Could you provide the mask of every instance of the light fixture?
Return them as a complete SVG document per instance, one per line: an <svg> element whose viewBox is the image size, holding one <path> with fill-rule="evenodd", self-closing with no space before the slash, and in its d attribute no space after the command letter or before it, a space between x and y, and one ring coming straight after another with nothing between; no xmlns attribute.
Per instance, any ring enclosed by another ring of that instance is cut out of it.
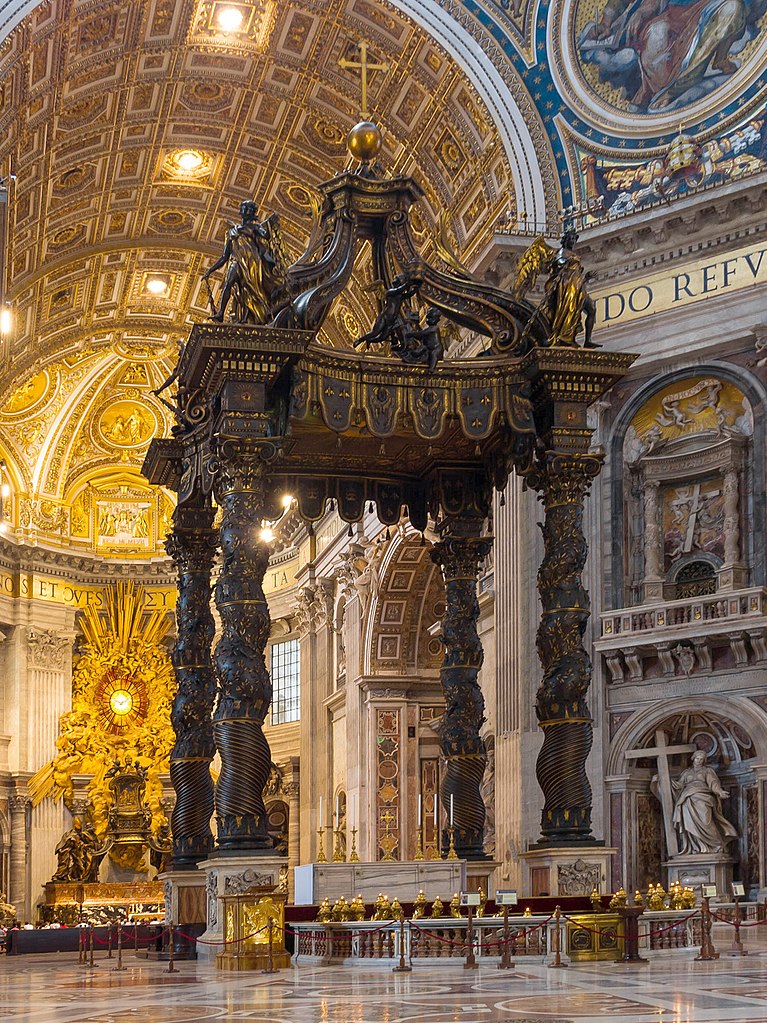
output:
<svg viewBox="0 0 767 1023"><path fill-rule="evenodd" d="M191 173L197 170L202 164L204 159L201 152L194 150L182 150L174 155L174 162L180 170L186 173Z"/></svg>
<svg viewBox="0 0 767 1023"><path fill-rule="evenodd" d="M271 543L274 539L274 532L272 528L267 526L261 529L259 536L261 541L265 543Z"/></svg>
<svg viewBox="0 0 767 1023"><path fill-rule="evenodd" d="M117 689L112 692L109 698L110 707L113 713L117 716L125 716L133 709L133 697L127 690L121 689Z"/></svg>
<svg viewBox="0 0 767 1023"><path fill-rule="evenodd" d="M169 280L167 276L155 275L149 275L145 281L145 287L146 291L155 296L163 296L167 295L169 288Z"/></svg>
<svg viewBox="0 0 767 1023"><path fill-rule="evenodd" d="M225 33L236 32L242 27L243 21L243 14L242 10L236 7L223 7L218 11L217 16L218 27Z"/></svg>
<svg viewBox="0 0 767 1023"><path fill-rule="evenodd" d="M6 302L0 308L0 334L7 335L11 333L13 328L13 321L12 310L10 304Z"/></svg>
<svg viewBox="0 0 767 1023"><path fill-rule="evenodd" d="M5 481L0 489L0 493L3 498L8 498L11 494L11 490L10 485Z"/></svg>
<svg viewBox="0 0 767 1023"><path fill-rule="evenodd" d="M285 510L289 509L293 503L294 497L289 494L285 494L282 499L282 505Z"/></svg>

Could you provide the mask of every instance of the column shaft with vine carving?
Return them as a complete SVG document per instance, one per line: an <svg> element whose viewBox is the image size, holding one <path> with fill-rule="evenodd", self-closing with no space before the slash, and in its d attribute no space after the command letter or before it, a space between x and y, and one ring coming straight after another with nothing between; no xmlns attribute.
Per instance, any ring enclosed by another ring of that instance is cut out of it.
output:
<svg viewBox="0 0 767 1023"><path fill-rule="evenodd" d="M215 791L219 849L269 850L273 847L268 833L263 791L270 772L271 752L262 727L272 699L272 686L264 655L270 629L270 616L262 585L269 558L269 547L259 537L266 501L266 466L256 452L234 450L223 455L216 477L216 498L223 511L219 537L224 561L214 594L223 630L214 654L220 695L213 718L215 742L221 758L221 771Z"/></svg>
<svg viewBox="0 0 767 1023"><path fill-rule="evenodd" d="M174 515L174 527L165 543L178 571L178 594L176 607L177 637L172 656L178 685L171 716L176 740L170 756L170 776L177 796L171 819L173 842L173 865L175 869L192 869L212 851L213 841L210 823L214 810L214 796L210 765L215 753L212 719L216 690L211 654L215 628L211 607L211 575L216 549L216 532L213 528L214 512L210 506L196 502L179 506Z"/></svg>
<svg viewBox="0 0 767 1023"><path fill-rule="evenodd" d="M537 760L537 778L544 795L541 830L545 844L571 844L593 840L591 833L591 791L585 765L592 743L592 720L586 700L593 666L582 642L590 612L589 597L582 580L588 549L583 529L583 502L592 480L602 467L600 456L547 453L528 481L538 491L546 512L543 525L544 555L538 574L538 587L542 605L542 616L537 635L537 647L544 674L536 696L536 713L545 738Z"/></svg>
<svg viewBox="0 0 767 1023"><path fill-rule="evenodd" d="M455 829L454 838L457 855L462 858L482 859L485 810L480 788L487 761L480 730L484 720L484 699L477 680L483 660L483 652L477 629L479 606L477 595L477 580L479 564L492 547L492 537L450 535L434 545L430 557L442 570L446 592L446 609L442 622L440 638L446 648L440 675L446 707L441 727L441 750L447 764L441 786L441 800L449 822L452 801ZM443 846L447 848L448 836L443 832Z"/></svg>

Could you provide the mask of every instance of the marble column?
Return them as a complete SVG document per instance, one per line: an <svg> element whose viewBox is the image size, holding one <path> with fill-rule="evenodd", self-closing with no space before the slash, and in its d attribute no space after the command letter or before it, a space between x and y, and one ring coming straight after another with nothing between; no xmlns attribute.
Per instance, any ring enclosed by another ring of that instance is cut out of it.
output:
<svg viewBox="0 0 767 1023"><path fill-rule="evenodd" d="M731 466L724 472L723 487L724 518L723 523L724 547L724 563L719 571L719 590L736 589L746 584L746 574L742 560L740 541L740 509L739 505L741 474L738 466Z"/></svg>
<svg viewBox="0 0 767 1023"><path fill-rule="evenodd" d="M662 533L659 520L659 507L658 503L659 485L657 481L645 480L643 494L644 518L643 543L644 551L644 566L643 599L647 602L663 598Z"/></svg>
<svg viewBox="0 0 767 1023"><path fill-rule="evenodd" d="M313 862L316 857L318 840L317 831L321 825L325 828L324 848L327 859L331 858L332 850L329 846L332 837L327 828L331 816L330 795L330 727L325 701L331 692L332 654L332 635L331 625L333 585L325 580L315 580L311 570L306 584L300 590L294 622L299 635L300 649L301 710L300 733L302 750L311 752L311 764L304 770L300 793L301 832L300 847L300 863ZM324 798L324 822L319 820L319 796Z"/></svg>
<svg viewBox="0 0 767 1023"><path fill-rule="evenodd" d="M9 800L11 845L9 867L9 885L8 900L16 907L17 917L20 922L30 921L31 903L27 880L27 866L29 857L28 822L31 800L23 794L11 795Z"/></svg>
<svg viewBox="0 0 767 1023"><path fill-rule="evenodd" d="M582 641L590 613L589 597L581 579L588 551L583 529L584 497L602 465L599 455L560 455L549 451L528 479L543 502L545 516L543 526L544 556L538 571L538 587L542 605L542 615L536 642L544 674L536 697L536 713L545 738L537 760L537 777L545 798L541 821L543 844L573 845L594 840L591 834L591 790L585 766L593 741L592 720L586 700L593 666Z"/></svg>
<svg viewBox="0 0 767 1023"><path fill-rule="evenodd" d="M222 632L214 656L220 694L213 717L214 742L221 758L221 771L214 790L219 850L272 853L262 792L270 773L271 752L262 727L271 703L272 688L264 654L270 631L270 616L262 584L270 556L268 545L259 538L266 505L266 465L255 451L239 448L224 452L215 480L215 497L222 510L220 541L223 557L222 570L214 591Z"/></svg>
<svg viewBox="0 0 767 1023"><path fill-rule="evenodd" d="M444 536L432 549L429 556L441 567L446 591L446 608L439 636L446 649L440 675L446 706L440 733L442 755L445 759L445 770L441 788L441 799L449 823L452 805L455 847L459 858L483 859L483 837L485 810L480 789L486 766L486 757L480 730L484 720L484 699L477 680L483 659L483 652L477 629L478 612L477 583L479 564L492 547L492 538L479 536L482 519L465 518L459 523L463 533L445 531ZM449 840L449 834L442 832L443 847Z"/></svg>
<svg viewBox="0 0 767 1023"><path fill-rule="evenodd" d="M174 870L194 870L197 862L206 857L214 846L210 823L214 810L214 796L210 765L215 753L212 719L216 690L211 654L215 628L211 605L211 575L216 549L216 532L213 528L214 512L208 501L191 501L178 506L174 514L174 527L165 545L178 570L178 596L176 605L177 637L172 655L178 686L173 705L171 718L176 738L170 757L170 778L177 796L171 818Z"/></svg>

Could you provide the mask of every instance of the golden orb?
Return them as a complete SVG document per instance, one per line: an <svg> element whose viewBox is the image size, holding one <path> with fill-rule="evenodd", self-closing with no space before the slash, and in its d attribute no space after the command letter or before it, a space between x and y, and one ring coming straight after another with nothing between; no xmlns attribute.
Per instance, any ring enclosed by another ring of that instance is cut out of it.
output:
<svg viewBox="0 0 767 1023"><path fill-rule="evenodd" d="M133 707L133 697L128 691L119 689L111 693L109 701L112 712L117 716L123 716L129 713Z"/></svg>
<svg viewBox="0 0 767 1023"><path fill-rule="evenodd" d="M361 121L352 128L347 138L347 147L351 155L362 162L369 162L377 156L382 146L382 133L377 125L369 121Z"/></svg>

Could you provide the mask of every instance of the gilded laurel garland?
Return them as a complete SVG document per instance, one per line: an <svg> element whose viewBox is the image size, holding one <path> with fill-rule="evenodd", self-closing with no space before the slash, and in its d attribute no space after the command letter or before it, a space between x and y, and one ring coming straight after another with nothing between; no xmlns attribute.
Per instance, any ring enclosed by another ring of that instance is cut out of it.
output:
<svg viewBox="0 0 767 1023"><path fill-rule="evenodd" d="M449 537L436 544L430 553L432 560L441 567L446 588L446 608L439 635L446 649L440 675L446 705L440 731L441 751L445 761L445 771L441 787L441 798L449 823L452 816L456 852L460 857L481 858L485 811L480 789L486 765L486 756L480 729L485 720L483 696L477 680L483 660L483 652L477 629L479 610L477 595L477 573L479 563L492 549L492 537Z"/></svg>
<svg viewBox="0 0 767 1023"><path fill-rule="evenodd" d="M56 757L31 779L29 788L35 805L48 795L62 799L72 812L81 811L75 800L74 775L90 776L87 810L97 839L104 840L109 828L109 813L115 802L108 772L118 763L133 761L146 770L145 801L152 815L151 832L163 839L168 824L162 804L163 791L161 775L167 771L173 736L170 719L175 682L172 665L162 643L171 623L164 611L145 611L146 596L143 588L124 581L104 591L100 604L88 604L83 612L84 651L75 668L72 681L72 709L61 718Z"/></svg>
<svg viewBox="0 0 767 1023"><path fill-rule="evenodd" d="M215 742L221 758L221 770L215 793L219 847L236 849L271 848L262 793L270 773L271 755L262 727L271 702L272 686L264 655L270 628L270 616L262 587L270 553L268 545L259 538L265 505L265 466L256 452L233 454L221 467L217 476L216 495L222 510L220 541L223 558L222 572L214 590L223 632L214 653L220 691L213 719Z"/></svg>
<svg viewBox="0 0 767 1023"><path fill-rule="evenodd" d="M176 739L170 758L170 774L177 796L171 819L173 839L173 859L175 867L192 866L213 848L213 840L210 825L214 801L210 763L216 753L211 718L216 692L216 686L211 657L211 649L215 628L211 607L211 574L216 548L216 532L212 527L214 512L210 505L199 507L179 507L174 517L174 528L165 545L178 570L177 637L172 657L178 684L171 717Z"/></svg>

